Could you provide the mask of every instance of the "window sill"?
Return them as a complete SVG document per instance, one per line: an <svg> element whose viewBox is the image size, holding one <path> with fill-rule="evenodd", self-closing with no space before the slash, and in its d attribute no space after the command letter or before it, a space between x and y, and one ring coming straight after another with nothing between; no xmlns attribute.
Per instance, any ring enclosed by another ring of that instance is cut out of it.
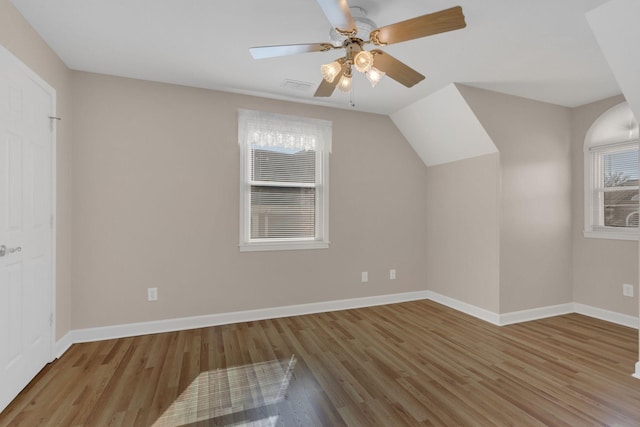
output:
<svg viewBox="0 0 640 427"><path fill-rule="evenodd" d="M584 237L587 238L609 239L616 240L639 240L640 233L637 229L629 230L615 230L602 229L596 230L584 231Z"/></svg>
<svg viewBox="0 0 640 427"><path fill-rule="evenodd" d="M325 241L305 241L303 242L267 242L245 243L241 243L239 246L240 252L267 251L298 250L321 249L329 249L329 242Z"/></svg>

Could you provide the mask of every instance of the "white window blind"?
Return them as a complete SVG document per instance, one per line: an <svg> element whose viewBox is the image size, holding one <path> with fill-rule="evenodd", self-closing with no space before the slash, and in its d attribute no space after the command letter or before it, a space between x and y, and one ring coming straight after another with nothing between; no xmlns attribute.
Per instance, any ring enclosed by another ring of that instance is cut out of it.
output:
<svg viewBox="0 0 640 427"><path fill-rule="evenodd" d="M638 142L605 145L591 147L592 166L593 227L637 228L639 223L639 209L638 156Z"/></svg>
<svg viewBox="0 0 640 427"><path fill-rule="evenodd" d="M238 120L239 142L241 149L241 250L268 249L285 249L326 247L328 243L328 155L331 148L331 122L314 119L248 110L239 110Z"/></svg>
<svg viewBox="0 0 640 427"><path fill-rule="evenodd" d="M284 152L267 148L251 148L249 155L251 177L249 183L251 187L251 239L303 238L314 239L316 234L315 225L316 175L315 171L316 159L316 151Z"/></svg>

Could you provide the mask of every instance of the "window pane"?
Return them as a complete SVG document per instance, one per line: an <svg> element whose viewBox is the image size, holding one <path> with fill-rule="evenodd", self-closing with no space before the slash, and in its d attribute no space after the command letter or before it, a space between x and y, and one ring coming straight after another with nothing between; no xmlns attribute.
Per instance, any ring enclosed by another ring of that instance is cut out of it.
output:
<svg viewBox="0 0 640 427"><path fill-rule="evenodd" d="M256 149L252 149L252 173L251 180L256 181L280 182L315 183L316 175L315 164L316 166L316 151L310 151L288 152L284 150L272 149Z"/></svg>
<svg viewBox="0 0 640 427"><path fill-rule="evenodd" d="M605 226L614 227L638 227L638 211L639 207L638 196L638 148L624 149L602 153L603 180L602 184L605 189L603 196L603 221ZM625 189L633 186L633 189Z"/></svg>
<svg viewBox="0 0 640 427"><path fill-rule="evenodd" d="M260 186L251 186L251 239L285 238L315 238L315 188L266 187Z"/></svg>
<svg viewBox="0 0 640 427"><path fill-rule="evenodd" d="M639 207L638 196L638 190L632 190L612 191L604 193L604 225L614 227L638 227L638 211Z"/></svg>
<svg viewBox="0 0 640 427"><path fill-rule="evenodd" d="M603 154L602 158L604 174L604 187L638 186L638 149L630 149L628 150L611 152Z"/></svg>

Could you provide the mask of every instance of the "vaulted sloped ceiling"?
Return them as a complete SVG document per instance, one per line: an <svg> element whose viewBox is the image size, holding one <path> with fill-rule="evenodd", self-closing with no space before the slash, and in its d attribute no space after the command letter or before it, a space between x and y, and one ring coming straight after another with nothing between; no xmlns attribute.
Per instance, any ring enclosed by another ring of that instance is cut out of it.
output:
<svg viewBox="0 0 640 427"><path fill-rule="evenodd" d="M640 0L613 0L585 14L587 19L617 81L636 118L640 120L640 56L638 50L640 39L640 26L637 21L640 16Z"/></svg>
<svg viewBox="0 0 640 427"><path fill-rule="evenodd" d="M499 151L454 84L450 84L442 89L392 114L391 118L427 166L436 165L479 156ZM587 13L586 17L604 55L636 119L640 117L640 57L637 53L638 43L640 39L640 27L636 22L640 12L640 0L613 0Z"/></svg>
<svg viewBox="0 0 640 427"><path fill-rule="evenodd" d="M466 159L497 152L497 148L467 103L454 84L450 84L442 89L410 105L391 115L392 120L426 165L431 166Z"/></svg>

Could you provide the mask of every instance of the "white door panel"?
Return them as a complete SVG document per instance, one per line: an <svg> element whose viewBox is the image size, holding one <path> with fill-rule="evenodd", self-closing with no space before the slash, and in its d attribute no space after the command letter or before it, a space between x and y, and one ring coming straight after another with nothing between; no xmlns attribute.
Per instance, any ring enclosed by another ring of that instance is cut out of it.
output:
<svg viewBox="0 0 640 427"><path fill-rule="evenodd" d="M53 203L52 148L53 136L49 117L52 113L54 92L0 46L0 245L5 245L4 256L0 256L0 411L4 408L51 359L53 332L51 322L53 290L53 231L50 221Z"/></svg>

